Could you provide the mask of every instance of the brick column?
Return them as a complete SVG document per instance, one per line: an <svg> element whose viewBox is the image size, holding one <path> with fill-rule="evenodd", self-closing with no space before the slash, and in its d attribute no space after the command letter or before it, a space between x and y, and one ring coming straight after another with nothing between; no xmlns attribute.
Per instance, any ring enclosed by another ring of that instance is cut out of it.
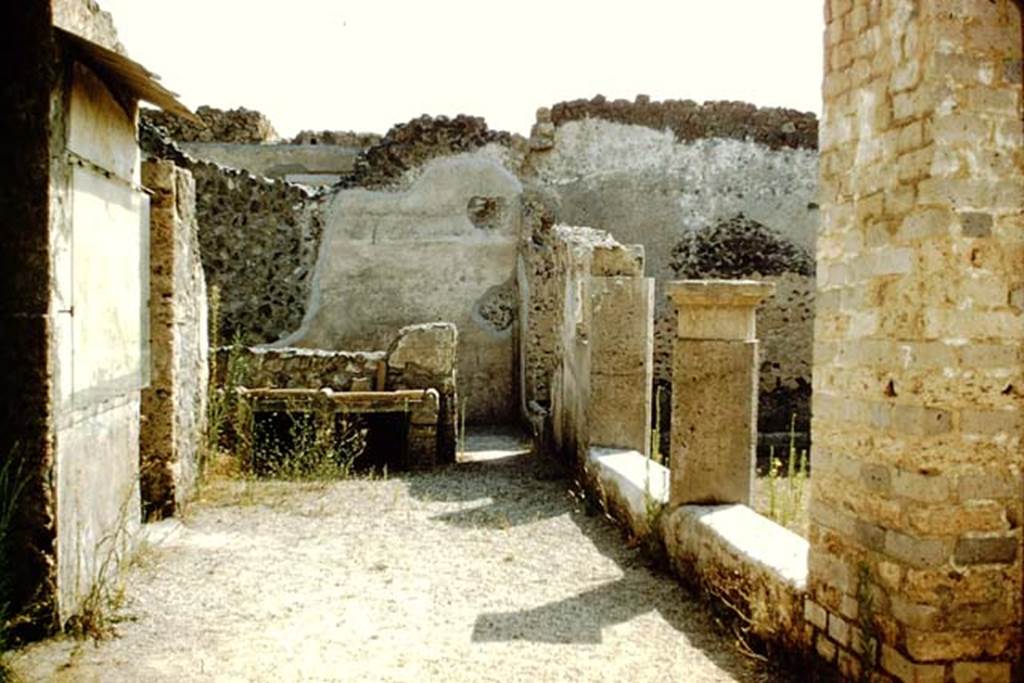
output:
<svg viewBox="0 0 1024 683"><path fill-rule="evenodd" d="M751 281L694 281L669 282L667 293L677 310L678 326L674 347L671 440L671 505L698 503L740 503L749 505L751 501L756 440L758 371L758 355L755 321L755 307L774 292L774 284Z"/></svg>
<svg viewBox="0 0 1024 683"><path fill-rule="evenodd" d="M1024 230L1021 15L1013 2L832 2L826 4L824 103L820 139L822 225L817 236L817 273L807 620L815 629L815 650L850 679L917 681L1022 681L1022 545L1024 438Z"/></svg>

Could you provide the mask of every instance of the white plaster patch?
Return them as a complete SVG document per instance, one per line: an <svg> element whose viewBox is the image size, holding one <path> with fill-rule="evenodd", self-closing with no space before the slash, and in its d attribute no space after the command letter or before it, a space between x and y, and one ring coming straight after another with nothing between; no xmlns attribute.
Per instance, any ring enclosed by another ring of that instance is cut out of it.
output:
<svg viewBox="0 0 1024 683"><path fill-rule="evenodd" d="M703 528L718 542L727 547L740 557L777 575L801 591L806 589L809 544L807 540L744 505L728 505L724 506L682 506L675 514L681 514L691 518L698 528Z"/></svg>
<svg viewBox="0 0 1024 683"><path fill-rule="evenodd" d="M630 516L629 525L635 529L645 527L648 523L648 511L651 505L666 505L669 499L669 469L646 457L637 451L595 447L588 452L588 466L593 467L607 494L616 497L616 502Z"/></svg>

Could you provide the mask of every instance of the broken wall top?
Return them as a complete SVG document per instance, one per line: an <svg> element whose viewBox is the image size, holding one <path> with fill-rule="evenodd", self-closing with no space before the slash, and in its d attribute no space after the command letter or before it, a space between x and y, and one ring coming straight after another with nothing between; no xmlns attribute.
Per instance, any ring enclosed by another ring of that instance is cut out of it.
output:
<svg viewBox="0 0 1024 683"><path fill-rule="evenodd" d="M141 115L144 121L163 128L171 139L178 142L268 143L277 141L279 137L269 119L260 112L242 107L229 110L224 110L204 105L199 107L195 112L202 123L193 123L165 113L151 110L144 110Z"/></svg>
<svg viewBox="0 0 1024 683"><path fill-rule="evenodd" d="M709 138L727 138L756 141L773 149L786 148L818 149L818 120L814 114L790 109L759 107L749 103L726 101L711 101L700 104L690 100L651 101L648 96L638 95L633 102L621 99L610 101L600 94L589 100L580 99L558 103L549 109L543 108L538 111L537 124L552 124L556 127L568 122L588 118L597 118L618 123L639 125L658 130L671 129L680 142Z"/></svg>

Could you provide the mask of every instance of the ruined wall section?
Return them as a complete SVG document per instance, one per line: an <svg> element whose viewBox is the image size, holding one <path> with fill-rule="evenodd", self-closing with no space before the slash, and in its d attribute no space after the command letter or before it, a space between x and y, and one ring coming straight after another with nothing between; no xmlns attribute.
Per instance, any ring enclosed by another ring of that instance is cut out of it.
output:
<svg viewBox="0 0 1024 683"><path fill-rule="evenodd" d="M464 398L469 422L504 423L516 415L514 331L516 315L515 260L519 236L521 184L504 163L506 147L491 144L474 152L435 157L422 166L410 170L386 189L351 188L333 194L325 213L325 228L311 297L302 327L283 343L305 347L360 350L381 348L403 327L417 323L452 322L458 327L459 394Z"/></svg>
<svg viewBox="0 0 1024 683"><path fill-rule="evenodd" d="M671 130L678 142L685 142L713 138L724 138L756 142L773 149L789 148L818 149L818 122L815 114L780 108L760 108L748 103L724 101L712 101L701 104L688 100L651 101L649 97L640 95L632 102L623 99L611 101L599 95L589 100L581 99L558 103L551 107L549 115L543 116L534 132L543 135L551 130L545 123L558 127L570 122L591 118L625 124L642 126L658 131Z"/></svg>
<svg viewBox="0 0 1024 683"><path fill-rule="evenodd" d="M382 136L375 133L363 133L351 131L336 131L324 130L320 131L304 130L286 142L293 145L331 145L366 149L382 142Z"/></svg>
<svg viewBox="0 0 1024 683"><path fill-rule="evenodd" d="M759 308L757 321L761 351L759 390L758 431L767 439L772 434L779 435L771 445L780 453L786 453L791 425L795 424L800 431L809 430L812 362L815 274L813 255L803 246L787 240L779 232L740 214L684 236L672 251L671 267L676 279L753 279L774 283L777 291ZM657 355L659 366L666 373L671 362L669 344L673 334L675 321L669 313L659 319L661 339Z"/></svg>
<svg viewBox="0 0 1024 683"><path fill-rule="evenodd" d="M209 285L216 288L219 304L219 329L222 340L232 340L237 333L247 343L274 342L297 329L304 314L323 226L322 198L304 187L254 176L244 171L229 169L210 163L196 163L190 167L197 183L197 215L200 226L200 244Z"/></svg>
<svg viewBox="0 0 1024 683"><path fill-rule="evenodd" d="M791 415L798 414L798 430L807 430L813 309L813 255L817 217L817 153L810 146L773 148L760 142L720 137L680 142L673 131L582 116L549 127L550 140L538 145L537 130L555 118L543 109L523 170L528 184L542 188L557 221L605 230L624 243L644 244L648 274L658 281L656 321L655 379L663 388L670 388L673 311L663 292L663 282L681 277L712 275L731 279L754 277L776 281L780 295L763 306L758 325L764 340L761 380L761 432L788 432ZM624 118L636 119L653 104L612 106ZM661 392L663 435L668 435L668 393ZM763 249L772 255L770 260L756 258ZM605 110L600 107L590 109L595 115ZM544 394L527 395L527 402ZM711 112L697 108L692 115ZM758 116L772 121L770 112ZM715 131L713 118L706 130ZM670 102L662 109L672 111Z"/></svg>
<svg viewBox="0 0 1024 683"><path fill-rule="evenodd" d="M169 160L143 164L142 184L152 192L150 216L150 335L151 377L149 387L142 392L142 423L140 435L141 492L144 515L152 520L173 515L190 496L196 483L206 425L208 373L208 341L207 292L201 261L195 210L195 184L190 172L175 167Z"/></svg>
<svg viewBox="0 0 1024 683"><path fill-rule="evenodd" d="M227 343L238 333L246 344L274 342L299 328L307 303L323 225L323 196L298 185L254 176L246 172L195 159L185 154L166 138L161 130L143 122L140 127L143 147L148 154L172 160L193 174L196 185L196 210L202 259L207 283L216 302L220 338Z"/></svg>
<svg viewBox="0 0 1024 683"><path fill-rule="evenodd" d="M865 666L900 680L1020 680L1022 636L1022 410L1024 406L1024 311L1021 292L1024 275L1021 91L1021 28L1019 8L1012 2L919 3L896 0L883 3L827 2L825 102L822 130L822 231L819 238L814 391L808 621L815 625L817 653L855 679Z"/></svg>
<svg viewBox="0 0 1024 683"><path fill-rule="evenodd" d="M340 182L340 186L346 188L384 189L401 183L403 178L432 159L474 151L492 143L508 147L513 145L514 137L506 132L491 130L483 118L461 115L451 118L444 116L433 117L424 115L406 123L393 126L378 143L365 150L356 161L354 172Z"/></svg>
<svg viewBox="0 0 1024 683"><path fill-rule="evenodd" d="M531 403L528 415L536 437L547 451L554 454L573 470L583 469L592 441L592 435L607 430L594 420L613 421L617 418L594 408L592 384L611 390L615 382L608 374L607 358L593 359L595 343L601 336L606 353L613 344L608 343L615 330L594 330L595 306L601 306L601 291L611 278L638 278L643 274L643 256L635 248L622 245L606 232L585 227L557 225L547 230L544 257L549 267L543 274L543 287L524 291L524 308L528 316L521 324L526 331L530 329L530 317L538 314L551 339L549 343L550 353L532 362L545 365L549 379L545 386L548 395ZM643 387L636 390L643 395Z"/></svg>
<svg viewBox="0 0 1024 683"><path fill-rule="evenodd" d="M96 0L51 0L54 25L108 49L126 55L125 48L119 39L112 15L108 12L102 10Z"/></svg>
<svg viewBox="0 0 1024 683"><path fill-rule="evenodd" d="M141 113L142 120L148 124L161 127L166 131L170 139L176 142L200 142L245 143L269 143L277 141L279 137L269 119L261 112L244 108L224 110L204 105L197 108L195 113L202 123L196 123L166 112L145 108Z"/></svg>
<svg viewBox="0 0 1024 683"><path fill-rule="evenodd" d="M558 362L558 333L564 308L560 303L564 288L560 281L555 236L556 209L552 204L552 196L533 187L525 191L523 197L523 225L517 258L516 280L518 293L518 338L520 414L537 429L541 429L543 419L550 409L551 380Z"/></svg>

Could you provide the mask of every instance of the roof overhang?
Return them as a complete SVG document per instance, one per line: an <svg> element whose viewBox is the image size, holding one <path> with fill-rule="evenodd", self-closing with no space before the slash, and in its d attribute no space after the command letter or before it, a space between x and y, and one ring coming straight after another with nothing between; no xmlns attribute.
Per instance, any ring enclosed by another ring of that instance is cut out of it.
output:
<svg viewBox="0 0 1024 683"><path fill-rule="evenodd" d="M73 57L90 68L111 87L134 96L138 99L149 103L194 122L202 123L200 119L178 100L176 94L167 89L159 83L159 77L138 63L116 52L109 50L83 38L58 27L53 27L58 40L69 52Z"/></svg>

